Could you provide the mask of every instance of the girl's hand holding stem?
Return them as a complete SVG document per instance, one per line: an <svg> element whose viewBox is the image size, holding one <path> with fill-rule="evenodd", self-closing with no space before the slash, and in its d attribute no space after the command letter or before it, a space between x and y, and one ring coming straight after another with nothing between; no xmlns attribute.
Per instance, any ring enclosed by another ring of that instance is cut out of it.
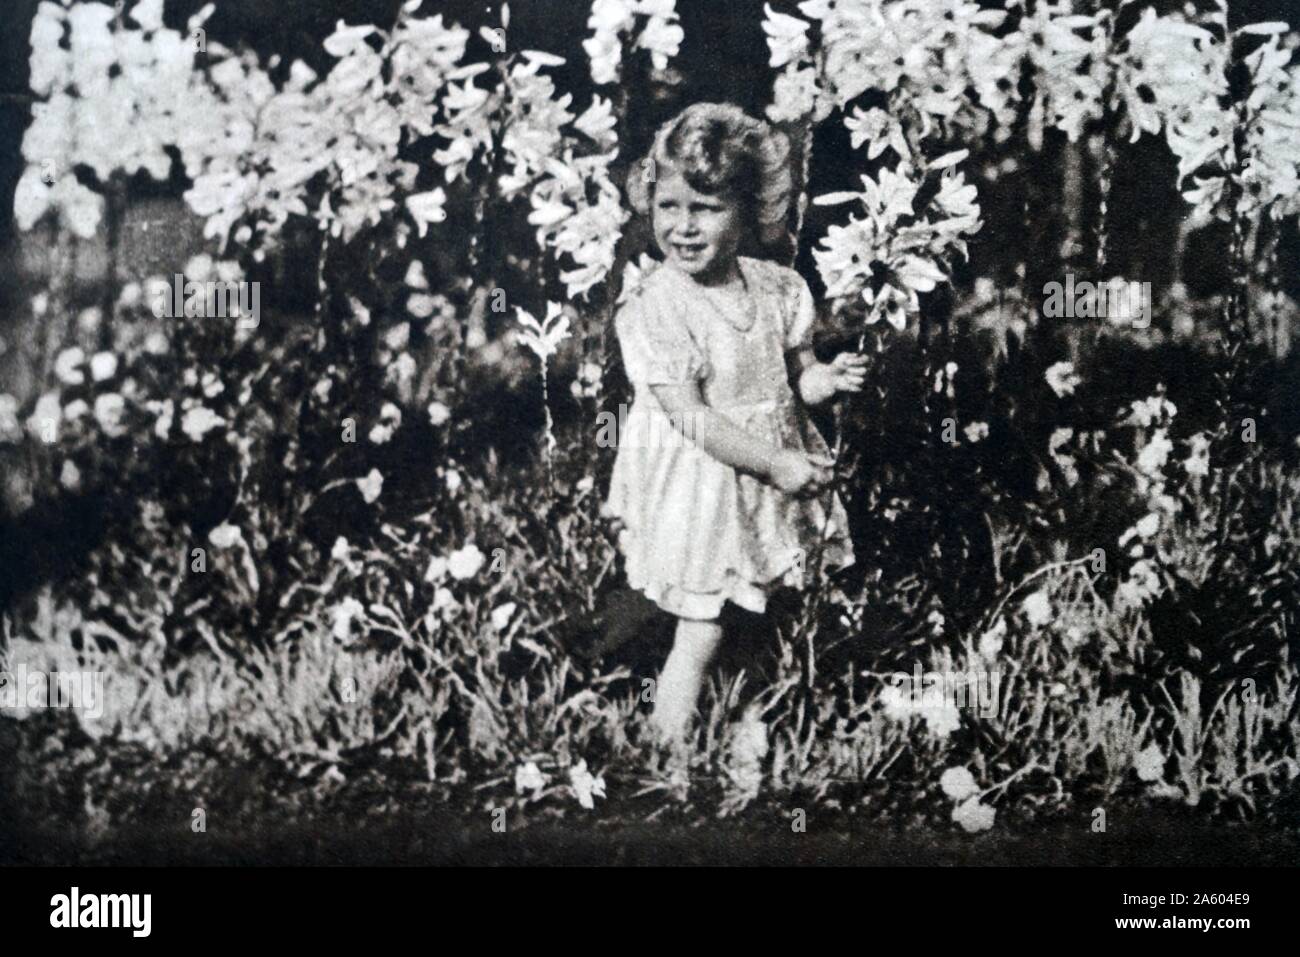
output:
<svg viewBox="0 0 1300 957"><path fill-rule="evenodd" d="M832 398L839 392L860 392L864 386L868 359L866 355L845 352L838 355L829 363L810 362L804 367L799 379L799 392L807 405L818 405Z"/></svg>
<svg viewBox="0 0 1300 957"><path fill-rule="evenodd" d="M793 495L814 495L830 485L833 479L834 460L829 457L815 455L794 450L781 449L774 454L768 473L770 483L783 492Z"/></svg>

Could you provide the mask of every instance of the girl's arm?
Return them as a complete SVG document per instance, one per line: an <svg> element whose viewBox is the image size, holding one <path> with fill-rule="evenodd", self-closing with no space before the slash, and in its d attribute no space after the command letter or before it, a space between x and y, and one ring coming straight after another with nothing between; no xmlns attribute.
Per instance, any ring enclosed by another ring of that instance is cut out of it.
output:
<svg viewBox="0 0 1300 957"><path fill-rule="evenodd" d="M865 368L867 357L859 354L841 353L830 363L817 363L812 346L805 346L787 353L787 364L796 380L798 394L808 406L818 405L834 397L837 392L856 392L861 390L865 381Z"/></svg>
<svg viewBox="0 0 1300 957"><path fill-rule="evenodd" d="M829 464L797 451L778 448L758 439L702 402L697 384L651 386L654 395L676 429L717 460L736 469L755 474L788 493L814 492L831 480Z"/></svg>

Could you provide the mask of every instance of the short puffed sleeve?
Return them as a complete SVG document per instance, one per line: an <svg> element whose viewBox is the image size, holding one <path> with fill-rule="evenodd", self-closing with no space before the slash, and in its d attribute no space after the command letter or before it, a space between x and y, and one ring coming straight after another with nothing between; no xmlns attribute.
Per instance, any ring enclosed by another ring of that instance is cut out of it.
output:
<svg viewBox="0 0 1300 957"><path fill-rule="evenodd" d="M615 318L615 326L625 367L629 380L640 385L684 384L701 380L709 374L707 359L680 310L668 308L668 304L656 302L653 293L643 292L626 303Z"/></svg>
<svg viewBox="0 0 1300 957"><path fill-rule="evenodd" d="M812 335L816 317L816 310L812 294L806 282L798 273L791 269L784 270L786 290L785 300L786 314L784 345L787 350L812 346Z"/></svg>

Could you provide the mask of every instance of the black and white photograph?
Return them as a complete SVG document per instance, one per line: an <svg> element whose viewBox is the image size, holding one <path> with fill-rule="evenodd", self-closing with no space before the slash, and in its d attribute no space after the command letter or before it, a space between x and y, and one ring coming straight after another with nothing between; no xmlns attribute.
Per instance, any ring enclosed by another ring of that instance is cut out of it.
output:
<svg viewBox="0 0 1300 957"><path fill-rule="evenodd" d="M1140 928L1248 932L1257 899L1235 875L1176 883L1177 869L1295 867L1300 852L1300 9L1280 0L2 0L0 25L0 832L0 882L69 867L29 923L150 937L149 895L112 904L114 868L157 891L279 867L362 885L395 868L853 867L881 888L933 867L993 894L1003 878L1041 884L1046 869L1131 875L1071 917L1120 938Z"/></svg>

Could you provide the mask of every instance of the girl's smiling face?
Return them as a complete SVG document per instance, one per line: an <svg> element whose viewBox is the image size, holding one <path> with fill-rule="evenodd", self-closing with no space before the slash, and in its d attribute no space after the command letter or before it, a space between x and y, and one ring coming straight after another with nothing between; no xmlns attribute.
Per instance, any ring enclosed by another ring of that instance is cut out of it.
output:
<svg viewBox="0 0 1300 957"><path fill-rule="evenodd" d="M715 281L728 277L735 263L744 221L742 205L733 197L701 193L690 186L678 171L661 167L664 177L655 184L653 203L653 229L656 242L668 261L687 274L703 282Z"/></svg>

